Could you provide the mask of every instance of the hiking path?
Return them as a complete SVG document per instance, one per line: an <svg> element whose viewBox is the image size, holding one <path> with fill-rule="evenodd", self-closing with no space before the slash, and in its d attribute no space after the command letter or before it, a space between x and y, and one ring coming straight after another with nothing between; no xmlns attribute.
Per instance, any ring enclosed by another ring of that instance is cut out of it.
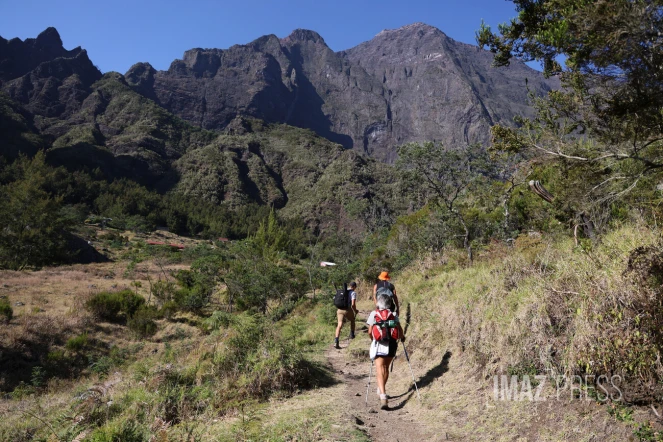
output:
<svg viewBox="0 0 663 442"><path fill-rule="evenodd" d="M407 404L417 400L413 385L403 391L394 391L387 382L387 390L389 397L389 410L380 410L379 397L376 392L377 386L374 365L372 372L368 394L368 404L366 404L366 397L370 363L368 356L369 341L361 327L361 323L357 323L357 338L366 342L366 358L352 358L347 355L348 349L348 340L342 337L340 350L330 347L326 352L326 357L333 372L337 379L345 385L348 416L348 420L367 435L373 441L405 442L412 441L436 441L441 439L430 431L423 427L421 423L417 422ZM399 370L408 369L400 346L397 354ZM368 316L368 312L360 311L359 318Z"/></svg>

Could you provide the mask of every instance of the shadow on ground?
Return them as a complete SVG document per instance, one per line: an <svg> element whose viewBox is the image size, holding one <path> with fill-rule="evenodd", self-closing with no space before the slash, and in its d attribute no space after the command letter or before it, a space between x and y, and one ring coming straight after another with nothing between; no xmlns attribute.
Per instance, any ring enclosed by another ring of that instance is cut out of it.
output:
<svg viewBox="0 0 663 442"><path fill-rule="evenodd" d="M441 362L437 365L429 370L425 375L417 380L417 387L420 389L429 385L436 379L440 377L449 370L448 364L452 354L449 350L443 356ZM389 408L392 410L396 410L400 409L411 399L415 392L415 387L413 383L406 392L397 396L390 396L390 399L395 399L404 398L398 405Z"/></svg>
<svg viewBox="0 0 663 442"><path fill-rule="evenodd" d="M304 364L304 368L308 374L306 382L301 385L304 389L324 388L333 386L339 383L339 382L334 376L332 369L320 363L305 360L301 363Z"/></svg>

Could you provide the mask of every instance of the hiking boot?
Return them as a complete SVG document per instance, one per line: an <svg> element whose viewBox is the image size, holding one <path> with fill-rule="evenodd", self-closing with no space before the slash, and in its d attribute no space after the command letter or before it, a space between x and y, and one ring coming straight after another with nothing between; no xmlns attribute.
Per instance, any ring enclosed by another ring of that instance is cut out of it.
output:
<svg viewBox="0 0 663 442"><path fill-rule="evenodd" d="M339 344L339 338L335 338L334 348L338 349L342 349L341 348Z"/></svg>
<svg viewBox="0 0 663 442"><path fill-rule="evenodd" d="M385 394L380 394L380 409L385 410L389 409L387 395Z"/></svg>
<svg viewBox="0 0 663 442"><path fill-rule="evenodd" d="M355 339L355 333L353 332L351 332L350 337L350 339Z"/></svg>

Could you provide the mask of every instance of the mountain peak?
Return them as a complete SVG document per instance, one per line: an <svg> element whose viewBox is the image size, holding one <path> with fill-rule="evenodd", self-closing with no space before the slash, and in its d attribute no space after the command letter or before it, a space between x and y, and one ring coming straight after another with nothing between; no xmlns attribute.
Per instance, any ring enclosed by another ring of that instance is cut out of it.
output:
<svg viewBox="0 0 663 442"><path fill-rule="evenodd" d="M295 29L289 36L283 39L284 42L295 42L310 41L314 43L319 43L326 44L323 38L316 32L311 30L303 29Z"/></svg>
<svg viewBox="0 0 663 442"><path fill-rule="evenodd" d="M439 29L435 27L422 22L415 22L417 23L408 24L396 29L385 29L380 32L375 36L379 36L391 33L416 32L422 32L426 33L431 32L435 32L443 34Z"/></svg>
<svg viewBox="0 0 663 442"><path fill-rule="evenodd" d="M53 27L49 27L38 35L35 42L39 46L55 46L62 47L63 45L60 35L57 30Z"/></svg>

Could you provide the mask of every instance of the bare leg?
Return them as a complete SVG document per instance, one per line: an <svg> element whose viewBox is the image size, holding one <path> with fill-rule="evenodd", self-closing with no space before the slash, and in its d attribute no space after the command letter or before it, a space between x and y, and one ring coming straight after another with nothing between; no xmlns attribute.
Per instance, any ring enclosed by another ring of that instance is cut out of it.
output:
<svg viewBox="0 0 663 442"><path fill-rule="evenodd" d="M389 373L388 369L391 362L393 358L389 357L379 357L375 359L376 367L376 372L378 387L382 394L386 394L386 383L388 379Z"/></svg>
<svg viewBox="0 0 663 442"><path fill-rule="evenodd" d="M343 325L343 318L342 316L338 316L338 322L336 330L335 336L337 339L340 335L341 330Z"/></svg>
<svg viewBox="0 0 663 442"><path fill-rule="evenodd" d="M375 358L376 372L377 383L380 393L384 394L385 390L385 380L383 367L385 358L381 357Z"/></svg>

